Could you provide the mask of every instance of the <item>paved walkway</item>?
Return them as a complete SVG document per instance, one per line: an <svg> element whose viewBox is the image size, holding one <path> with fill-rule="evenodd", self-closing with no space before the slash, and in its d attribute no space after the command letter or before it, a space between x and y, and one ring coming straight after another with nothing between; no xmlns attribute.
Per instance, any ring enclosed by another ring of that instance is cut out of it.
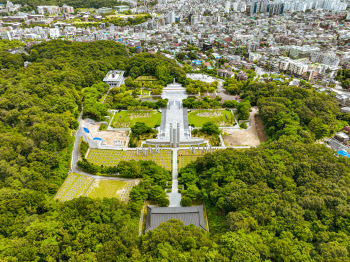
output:
<svg viewBox="0 0 350 262"><path fill-rule="evenodd" d="M169 206L172 207L178 207L182 205L180 205L181 199L181 195L178 191L178 151L177 147L172 149L173 153L173 164L172 169L173 167L172 174L172 192L170 193L168 193L170 203Z"/></svg>

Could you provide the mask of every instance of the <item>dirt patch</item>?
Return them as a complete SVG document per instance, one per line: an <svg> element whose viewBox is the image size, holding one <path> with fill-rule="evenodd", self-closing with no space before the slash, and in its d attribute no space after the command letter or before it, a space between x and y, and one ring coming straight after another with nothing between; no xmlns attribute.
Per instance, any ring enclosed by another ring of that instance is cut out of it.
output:
<svg viewBox="0 0 350 262"><path fill-rule="evenodd" d="M93 137L98 137L106 141L107 145L113 146L115 145L114 141L116 140L120 140L124 142L124 147L127 147L129 141L128 132L129 131L99 131L100 124L92 123L85 121L85 127L87 127Z"/></svg>
<svg viewBox="0 0 350 262"><path fill-rule="evenodd" d="M256 129L258 134L259 140L260 138L261 143L268 141L268 138L266 134L264 129L264 125L261 118L259 116L255 115L255 121Z"/></svg>
<svg viewBox="0 0 350 262"><path fill-rule="evenodd" d="M222 91L218 93L218 96L222 99L221 101L222 103L229 100L234 100L239 101L238 97L235 95L231 95L225 92L226 91Z"/></svg>
<svg viewBox="0 0 350 262"><path fill-rule="evenodd" d="M237 146L241 145L252 146L257 146L261 143L267 141L267 137L264 131L264 128L262 124L261 119L258 118L258 123L256 123L256 119L255 115L259 112L257 107L253 107L250 113L249 120L251 120L251 127L248 129L224 129L223 131L225 135L223 135L224 140L226 146Z"/></svg>

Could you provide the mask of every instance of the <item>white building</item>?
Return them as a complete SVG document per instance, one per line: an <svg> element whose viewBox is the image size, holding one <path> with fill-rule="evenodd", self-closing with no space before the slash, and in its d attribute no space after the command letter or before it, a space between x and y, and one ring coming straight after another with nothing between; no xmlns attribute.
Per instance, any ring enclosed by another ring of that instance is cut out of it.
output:
<svg viewBox="0 0 350 262"><path fill-rule="evenodd" d="M257 60L259 61L259 60L262 56L262 55L257 53L249 52L249 61L252 62L253 62Z"/></svg>
<svg viewBox="0 0 350 262"><path fill-rule="evenodd" d="M60 33L59 28L50 28L49 30L50 38L56 38L60 37Z"/></svg>
<svg viewBox="0 0 350 262"><path fill-rule="evenodd" d="M320 48L318 47L314 47L307 45L303 45L305 46L291 46L289 52L289 56L293 58L299 58L310 57L313 52L319 52L320 50Z"/></svg>
<svg viewBox="0 0 350 262"><path fill-rule="evenodd" d="M280 69L284 71L288 70L289 64L289 60L282 60L281 62L280 60L279 67Z"/></svg>
<svg viewBox="0 0 350 262"><path fill-rule="evenodd" d="M70 6L64 5L62 7L56 6L37 6L37 10L39 14L43 14L47 13L50 14L67 13L74 13L74 8Z"/></svg>
<svg viewBox="0 0 350 262"><path fill-rule="evenodd" d="M331 53L313 52L311 55L311 61L315 63L325 64L327 65L334 66L338 66L340 61L340 59L335 55L337 54Z"/></svg>
<svg viewBox="0 0 350 262"><path fill-rule="evenodd" d="M225 13L229 13L230 9L230 2L226 1L228 2L225 2Z"/></svg>
<svg viewBox="0 0 350 262"><path fill-rule="evenodd" d="M168 23L170 24L175 23L175 13L173 11L169 11L168 14Z"/></svg>
<svg viewBox="0 0 350 262"><path fill-rule="evenodd" d="M8 31L3 32L1 33L1 37L3 40L7 40L11 41L13 39L10 32Z"/></svg>
<svg viewBox="0 0 350 262"><path fill-rule="evenodd" d="M106 76L102 81L108 84L110 88L116 87L120 87L121 84L124 84L124 76L123 78L124 71L116 70L111 70L113 71L109 71Z"/></svg>
<svg viewBox="0 0 350 262"><path fill-rule="evenodd" d="M291 73L299 75L301 75L306 72L307 72L308 68L308 66L300 62L292 60L290 60L289 63L288 69Z"/></svg>
<svg viewBox="0 0 350 262"><path fill-rule="evenodd" d="M255 51L257 50L259 46L259 42L255 41L249 41L247 45L248 52L249 51Z"/></svg>
<svg viewBox="0 0 350 262"><path fill-rule="evenodd" d="M305 64L301 63L301 62L290 59L286 58L288 59L284 59L279 62L279 68L284 71L290 71L292 74L301 75L306 72L307 72L308 68L309 67Z"/></svg>
<svg viewBox="0 0 350 262"><path fill-rule="evenodd" d="M191 25L194 25L198 23L198 16L193 15L191 18Z"/></svg>

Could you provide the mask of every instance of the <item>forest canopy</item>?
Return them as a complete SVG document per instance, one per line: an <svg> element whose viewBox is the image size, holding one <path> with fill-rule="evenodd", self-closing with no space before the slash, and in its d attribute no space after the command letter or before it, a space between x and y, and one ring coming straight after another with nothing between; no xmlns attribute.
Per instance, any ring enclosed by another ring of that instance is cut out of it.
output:
<svg viewBox="0 0 350 262"><path fill-rule="evenodd" d="M75 8L91 8L112 7L124 4L128 4L122 1L112 0L97 0L99 1L93 0L63 0L65 1L59 0L14 0L10 2L12 2L15 4L21 4L22 6L26 5L30 6L35 9L36 9L37 6L44 5L55 5L62 6L65 4L69 6L71 6ZM2 3L6 4L6 2L2 1Z"/></svg>
<svg viewBox="0 0 350 262"><path fill-rule="evenodd" d="M290 141L270 143L254 149L240 150L226 150L209 154L184 168L180 172L187 187L198 187L202 199L204 199L213 213L211 231L215 235L220 235L226 232L232 232L248 242L246 251L254 260L285 261L347 261L349 257L350 237L349 217L350 173L350 160L343 157L339 158L333 150L318 144L306 144ZM242 252L243 245L239 243L237 247ZM233 261L242 261L235 255Z"/></svg>
<svg viewBox="0 0 350 262"><path fill-rule="evenodd" d="M103 120L109 105L121 108L144 106L156 108L165 107L167 100L160 100L156 103L141 104L135 99L140 85L135 78L152 74L162 85L176 80L198 91L211 88L200 83L188 81L184 72L175 62L158 54L132 54L127 48L112 41L98 41L90 43L76 43L61 41L49 41L32 47L28 53L7 59L9 44L3 44L0 78L0 260L9 261L225 261L348 261L350 248L349 204L350 194L350 160L336 155L334 151L313 141L335 132L350 119L339 112L339 106L332 95L298 87L227 80L225 86L230 92L241 96L243 103L225 102L227 107L236 108L241 118L247 117L250 106L258 106L270 141L256 148L241 150L228 149L209 154L180 170L180 177L184 185L187 202L205 201L210 227L210 234L192 226L184 226L179 220L170 220L152 231L139 237L140 210L145 200L166 207L169 203L164 188L172 174L152 162L142 161L121 162L119 166L108 169L86 164L83 159L81 167L105 174L120 172L129 177L143 179L130 193L131 201L127 204L116 199L92 199L84 197L61 203L52 199L68 174L74 137L72 135L78 126L77 119L84 105L84 116ZM101 81L109 70L125 70L129 85L111 90L104 105L101 101L109 88ZM219 100L207 98L200 102L190 98L186 102L190 108L220 106ZM22 67L24 61L33 62L26 68Z"/></svg>
<svg viewBox="0 0 350 262"><path fill-rule="evenodd" d="M269 138L273 140L284 139L293 139L296 141L311 142L317 139L331 136L349 123L343 120L349 120L340 113L340 109L334 95L306 88L294 86L278 85L274 82L266 83L244 83L240 82L235 88L234 94L239 94L245 102L250 101L251 105L255 106L257 105L259 109L259 113L263 120L265 125L265 130ZM226 87L232 85L232 80L225 81Z"/></svg>

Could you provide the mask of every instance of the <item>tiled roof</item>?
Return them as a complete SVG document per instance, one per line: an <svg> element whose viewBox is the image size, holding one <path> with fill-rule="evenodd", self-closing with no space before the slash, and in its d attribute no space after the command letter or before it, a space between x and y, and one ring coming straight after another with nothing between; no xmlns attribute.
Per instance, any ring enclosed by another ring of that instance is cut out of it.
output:
<svg viewBox="0 0 350 262"><path fill-rule="evenodd" d="M205 220L204 219L203 206L189 207L153 207L147 206L147 214L146 227L145 231L146 233L150 230L157 228L160 224L167 221L171 219L178 219L182 221L186 225L190 225L192 224L201 229L206 230Z"/></svg>

